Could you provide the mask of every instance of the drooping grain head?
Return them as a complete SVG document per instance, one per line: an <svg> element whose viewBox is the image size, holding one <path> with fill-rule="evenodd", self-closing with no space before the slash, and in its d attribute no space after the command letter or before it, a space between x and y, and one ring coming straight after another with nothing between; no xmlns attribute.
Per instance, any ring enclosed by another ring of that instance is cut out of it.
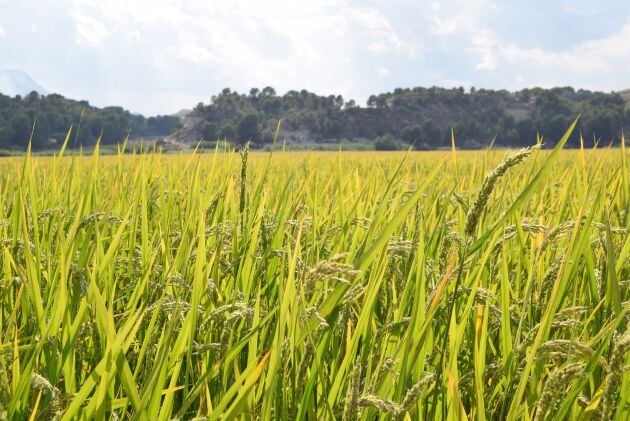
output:
<svg viewBox="0 0 630 421"><path fill-rule="evenodd" d="M476 197L469 209L466 217L465 230L466 237L473 237L481 216L488 202L496 184L501 177L512 167L518 164L527 158L536 149L540 149L539 144L528 148L524 148L517 152L508 156L492 171L487 175L483 182L482 186L476 195Z"/></svg>
<svg viewBox="0 0 630 421"><path fill-rule="evenodd" d="M607 420L613 419L617 408L617 399L624 369L627 353L630 352L630 329L622 335L614 335L612 343L612 351L609 360L609 371L606 377L605 382L606 382L602 399L602 419Z"/></svg>
<svg viewBox="0 0 630 421"><path fill-rule="evenodd" d="M584 365L579 363L572 363L555 369L550 375L545 383L543 392L539 399L536 411L536 420L543 420L548 412L553 410L556 406L564 397L568 390L568 385L579 376L583 374Z"/></svg>

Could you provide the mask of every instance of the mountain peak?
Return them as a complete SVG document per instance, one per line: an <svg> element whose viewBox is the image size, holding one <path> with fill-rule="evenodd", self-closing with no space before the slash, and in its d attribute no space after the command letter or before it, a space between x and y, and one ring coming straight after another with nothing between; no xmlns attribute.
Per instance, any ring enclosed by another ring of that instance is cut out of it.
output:
<svg viewBox="0 0 630 421"><path fill-rule="evenodd" d="M17 69L0 69L0 93L10 96L20 95L23 96L28 95L30 92L35 91L42 95L47 95L48 91L32 79L28 74L21 70Z"/></svg>

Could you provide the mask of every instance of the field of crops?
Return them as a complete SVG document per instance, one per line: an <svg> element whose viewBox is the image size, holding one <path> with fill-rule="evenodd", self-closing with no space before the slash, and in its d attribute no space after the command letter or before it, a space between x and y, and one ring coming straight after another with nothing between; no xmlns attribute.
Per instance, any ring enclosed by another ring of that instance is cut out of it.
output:
<svg viewBox="0 0 630 421"><path fill-rule="evenodd" d="M171 155L156 153L81 156L8 158L0 162L1 257L0 302L0 419L302 419L628 419L630 412L629 332L630 292L629 181L626 152L621 148L571 151L530 149L519 151L372 153L250 153L224 152Z"/></svg>

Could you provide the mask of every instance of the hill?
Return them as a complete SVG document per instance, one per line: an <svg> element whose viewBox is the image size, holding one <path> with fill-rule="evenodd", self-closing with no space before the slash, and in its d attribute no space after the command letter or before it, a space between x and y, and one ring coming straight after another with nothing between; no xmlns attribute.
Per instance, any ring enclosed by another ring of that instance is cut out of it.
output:
<svg viewBox="0 0 630 421"><path fill-rule="evenodd" d="M417 149L431 149L449 147L452 129L461 148L481 148L496 139L495 144L506 146L530 145L540 133L548 146L552 145L576 116L581 115L577 132L581 132L588 147L598 139L606 144L619 137L624 127L630 123L630 91L608 93L577 90L570 87L548 89L536 88L512 92L502 90L425 88L397 89L391 92L370 96L365 106L358 106L354 100L345 101L341 95L322 96L305 90L278 95L273 88L267 87L260 90L255 88L245 95L226 88L207 104L201 103L191 110L182 110L176 114L151 117L131 113L121 107L94 107L86 101L75 101L57 94L43 95L33 92L23 96L0 95L0 148L20 150L26 147L36 120L32 144L35 149L56 148L70 126L79 128L76 145L93 145L100 136L103 144L115 144L127 137L163 140L173 148L192 146L201 140L211 142L223 138L235 144L251 139L254 147L262 147L273 141L278 121L282 120L280 139L298 147L332 147L341 142L353 142L365 147L380 149L397 149L413 143ZM566 146L579 146L579 136L574 136Z"/></svg>
<svg viewBox="0 0 630 421"><path fill-rule="evenodd" d="M168 135L180 125L181 119L176 116L157 116L147 118L141 115L133 114L120 107L108 107L100 108L92 106L86 101L75 101L57 94L41 95L36 92L32 92L27 95L13 97L0 94L0 149L23 150L27 145L32 132L32 145L34 149L55 148L59 146L71 126L75 128L74 145L93 145L100 136L102 144L114 144L122 141L129 135L133 137L162 138Z"/></svg>
<svg viewBox="0 0 630 421"><path fill-rule="evenodd" d="M37 83L26 73L18 69L0 69L0 93L10 96L14 96L19 95L24 96L34 91L41 95L49 94L47 90Z"/></svg>
<svg viewBox="0 0 630 421"><path fill-rule="evenodd" d="M188 116L182 128L169 138L186 143L193 143L199 140L227 139L233 141L251 140L256 147L272 141L278 119L283 120L280 138L290 143L333 143L343 141L372 142L379 140L378 145L389 145L393 148L414 142L417 148L431 149L450 145L451 128L461 147L476 148L486 145L496 138L497 144L509 146L531 144L538 133L550 140L557 140L573 119L581 115L579 127L588 146L598 138L606 143L618 137L630 119L627 109L628 95L578 90L568 87L548 89L536 88L510 92L504 90L424 88L398 89L392 92L370 96L365 107L358 106L353 100L346 101L339 95L322 96L306 91L291 91L278 96L273 88L268 87L261 90L254 88L247 94L240 94L226 88L219 95L213 96L209 104L199 103ZM580 140L575 135L568 146L577 146Z"/></svg>

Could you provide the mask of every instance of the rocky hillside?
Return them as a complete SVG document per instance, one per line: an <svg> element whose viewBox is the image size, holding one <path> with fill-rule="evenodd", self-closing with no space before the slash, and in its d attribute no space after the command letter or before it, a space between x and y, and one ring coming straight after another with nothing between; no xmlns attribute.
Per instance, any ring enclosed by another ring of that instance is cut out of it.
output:
<svg viewBox="0 0 630 421"><path fill-rule="evenodd" d="M446 89L433 87L429 88L397 89L393 92L370 96L365 106L359 106L353 101L346 101L340 96L320 96L307 91L290 91L280 97L272 88L252 89L248 95L225 89L208 104L200 104L188 115L182 128L170 137L178 142L191 143L203 140L227 139L236 143L251 139L255 146L272 142L278 120L282 120L281 138L289 143L329 143L344 140L371 142L385 136L400 144L414 143L418 148L434 148L449 145L451 128L455 133L459 145L470 148L481 147L496 137L496 143L504 145L520 145L532 143L538 132L551 141L556 140L575 117L581 115L580 128L588 145L597 139L607 142L618 137L624 127L630 120L626 105L629 99L628 93L607 93L578 90L569 87L549 89L534 88L514 92L478 89L466 91L462 88ZM579 141L576 136L570 144L577 145Z"/></svg>

